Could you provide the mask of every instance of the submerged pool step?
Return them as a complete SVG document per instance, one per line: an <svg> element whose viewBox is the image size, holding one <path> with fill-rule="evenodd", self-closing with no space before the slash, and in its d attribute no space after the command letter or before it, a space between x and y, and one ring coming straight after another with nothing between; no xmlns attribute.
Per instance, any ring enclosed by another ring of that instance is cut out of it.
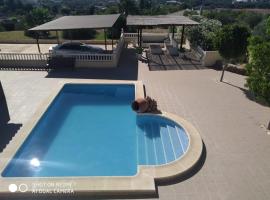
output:
<svg viewBox="0 0 270 200"><path fill-rule="evenodd" d="M160 165L168 163L173 161L177 159L183 155L186 151L188 147L188 137L183 129L179 126L163 118L152 119L153 118L148 120L146 119L142 120L138 120L137 136L138 140L138 161L140 165Z"/></svg>

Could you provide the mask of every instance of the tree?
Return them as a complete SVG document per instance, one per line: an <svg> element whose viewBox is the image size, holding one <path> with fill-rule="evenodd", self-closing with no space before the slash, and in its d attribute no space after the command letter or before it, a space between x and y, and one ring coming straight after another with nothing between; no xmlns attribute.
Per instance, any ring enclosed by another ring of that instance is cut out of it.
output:
<svg viewBox="0 0 270 200"><path fill-rule="evenodd" d="M26 17L26 21L28 25L28 26L32 27L33 26L39 25L47 22L51 20L51 17L49 13L49 10L45 8L34 8Z"/></svg>
<svg viewBox="0 0 270 200"><path fill-rule="evenodd" d="M62 9L61 7L61 12L60 10L61 14L65 15L69 15L71 13L71 9L67 7L63 7Z"/></svg>
<svg viewBox="0 0 270 200"><path fill-rule="evenodd" d="M238 25L227 25L222 28L219 32L216 39L216 45L220 55L228 61L231 59L238 58L246 54L247 52L248 39L250 35L250 32L248 28L244 26ZM223 69L220 81L224 80L223 79L224 73L226 66Z"/></svg>
<svg viewBox="0 0 270 200"><path fill-rule="evenodd" d="M266 17L265 19L261 21L258 25L255 26L252 34L255 36L261 37L265 39L270 39L270 34L266 34L267 30L267 21L268 21Z"/></svg>
<svg viewBox="0 0 270 200"><path fill-rule="evenodd" d="M247 86L249 87L250 91L254 93L257 99L262 100L268 102L269 105L270 103L270 39L266 39L262 37L256 36L250 37L248 49L249 57L249 63L247 66L247 71L248 75L247 82ZM270 16L267 21L267 29L265 34L270 34Z"/></svg>
<svg viewBox="0 0 270 200"><path fill-rule="evenodd" d="M208 19L204 17L198 16L193 16L192 19L200 23L198 26L192 26L187 28L187 36L189 40L193 46L199 46L201 47L205 50L212 51L210 50L215 50L215 40L218 30L220 30L222 25L218 20Z"/></svg>
<svg viewBox="0 0 270 200"><path fill-rule="evenodd" d="M139 10L138 12L138 7L136 3L134 2L136 1L130 0L120 0L119 7L119 9L121 13L125 14L126 17L129 14L138 14Z"/></svg>
<svg viewBox="0 0 270 200"><path fill-rule="evenodd" d="M239 20L237 21L241 21L243 22L247 25L252 29L257 25L263 20L263 14L252 12L241 12L240 16L239 14Z"/></svg>
<svg viewBox="0 0 270 200"><path fill-rule="evenodd" d="M221 56L228 60L242 56L247 52L248 38L250 36L250 32L248 28L244 26L238 25L227 25L222 28L219 32L217 36L217 46Z"/></svg>

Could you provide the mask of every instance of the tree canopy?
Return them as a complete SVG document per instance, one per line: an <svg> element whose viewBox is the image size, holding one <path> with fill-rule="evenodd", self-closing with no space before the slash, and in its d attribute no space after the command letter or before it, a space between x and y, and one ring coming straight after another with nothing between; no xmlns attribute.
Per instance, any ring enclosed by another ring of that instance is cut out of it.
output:
<svg viewBox="0 0 270 200"><path fill-rule="evenodd" d="M265 38L257 36L252 36L249 40L248 52L249 54L249 63L247 66L248 77L247 80L247 85L252 92L254 93L257 98L257 99L262 100L266 102L270 105L270 39ZM270 16L267 21L267 27L265 35L266 34L270 34Z"/></svg>
<svg viewBox="0 0 270 200"><path fill-rule="evenodd" d="M248 39L250 35L250 32L248 28L244 26L240 25L226 25L219 31L216 40L216 44L218 49L221 56L228 60L235 58L238 58L246 54L247 51Z"/></svg>
<svg viewBox="0 0 270 200"><path fill-rule="evenodd" d="M42 24L51 20L51 17L49 13L49 10L45 8L36 8L32 10L26 17L26 21L29 27L31 27Z"/></svg>
<svg viewBox="0 0 270 200"><path fill-rule="evenodd" d="M198 16L193 16L192 19L200 23L198 26L188 27L187 30L187 36L189 40L193 46L199 46L208 51L215 50L215 39L218 32L221 28L222 25L218 20L208 19L204 17Z"/></svg>

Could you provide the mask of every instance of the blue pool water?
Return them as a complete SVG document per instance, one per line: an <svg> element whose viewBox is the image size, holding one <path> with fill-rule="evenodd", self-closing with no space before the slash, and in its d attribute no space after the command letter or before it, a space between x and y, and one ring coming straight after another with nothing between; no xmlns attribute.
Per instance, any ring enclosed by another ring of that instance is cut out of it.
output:
<svg viewBox="0 0 270 200"><path fill-rule="evenodd" d="M1 175L4 177L50 177L73 176L132 176L136 174L138 165L159 165L168 163L182 156L187 150L189 142L188 136L180 126L169 120L161 117L149 115L150 116L138 115L133 112L130 105L135 97L135 89L134 85L66 84L57 96L34 128Z"/></svg>

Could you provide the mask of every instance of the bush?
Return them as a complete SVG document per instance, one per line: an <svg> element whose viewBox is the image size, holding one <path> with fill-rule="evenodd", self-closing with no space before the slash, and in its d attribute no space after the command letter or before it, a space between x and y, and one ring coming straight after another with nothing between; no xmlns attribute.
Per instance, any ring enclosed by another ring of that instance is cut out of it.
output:
<svg viewBox="0 0 270 200"><path fill-rule="evenodd" d="M10 20L4 20L3 22L2 20L2 25L6 32L7 31L14 31L15 29L15 22L14 22Z"/></svg>
<svg viewBox="0 0 270 200"><path fill-rule="evenodd" d="M42 31L38 33L34 31L25 30L24 33L24 35L32 38L37 38L37 36L41 39L49 39L50 33L51 32L46 31Z"/></svg>
<svg viewBox="0 0 270 200"><path fill-rule="evenodd" d="M211 51L212 50L216 50L215 44L215 40L217 33L220 29L222 25L219 21L205 18L200 16L193 16L192 19L200 23L198 26L188 27L187 30L187 37L193 46L199 46L201 47L205 50Z"/></svg>
<svg viewBox="0 0 270 200"><path fill-rule="evenodd" d="M37 37L37 33L33 31L25 30L24 33L24 35L32 38L36 38Z"/></svg>
<svg viewBox="0 0 270 200"><path fill-rule="evenodd" d="M77 40L86 40L95 38L96 32L95 30L89 29L82 29L78 30L69 30L63 31L63 34L62 35L64 39Z"/></svg>
<svg viewBox="0 0 270 200"><path fill-rule="evenodd" d="M239 25L235 25L229 26L231 25L225 25L218 33L216 39L216 45L218 50L222 57L223 57L228 60L238 58L245 55L247 51L248 39L250 35L249 29L247 27Z"/></svg>
<svg viewBox="0 0 270 200"><path fill-rule="evenodd" d="M252 92L254 93L257 99L262 100L268 102L269 105L270 103L270 41L265 41L264 39L257 37L252 37L249 41L249 45L248 49L249 55L249 65L247 65L247 72L249 76L247 79L247 85Z"/></svg>
<svg viewBox="0 0 270 200"><path fill-rule="evenodd" d="M1 32L5 31L4 27L0 24L0 32Z"/></svg>

